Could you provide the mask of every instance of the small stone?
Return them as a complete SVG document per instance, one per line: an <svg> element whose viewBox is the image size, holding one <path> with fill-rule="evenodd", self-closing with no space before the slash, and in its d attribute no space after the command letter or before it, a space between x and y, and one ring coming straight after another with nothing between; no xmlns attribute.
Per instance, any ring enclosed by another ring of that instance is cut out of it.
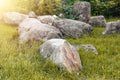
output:
<svg viewBox="0 0 120 80"><path fill-rule="evenodd" d="M30 19L31 18L37 18L37 15L34 13L36 12L30 11L28 15Z"/></svg>
<svg viewBox="0 0 120 80"><path fill-rule="evenodd" d="M54 19L55 21L58 17L55 15L47 15L43 16L38 16L37 19L42 23L50 25L53 25Z"/></svg>
<svg viewBox="0 0 120 80"><path fill-rule="evenodd" d="M91 44L83 44L79 45L74 45L74 46L78 51L81 47L82 48L87 51L89 52L93 52L94 54L98 54L98 52L96 48Z"/></svg>

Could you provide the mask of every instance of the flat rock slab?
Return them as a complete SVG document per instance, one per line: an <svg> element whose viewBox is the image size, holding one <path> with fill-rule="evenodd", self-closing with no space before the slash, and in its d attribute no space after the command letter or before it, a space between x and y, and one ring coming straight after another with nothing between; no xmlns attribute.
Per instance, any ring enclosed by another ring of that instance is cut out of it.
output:
<svg viewBox="0 0 120 80"><path fill-rule="evenodd" d="M120 20L113 22L109 22L106 24L106 28L104 32L102 33L103 35L108 34L120 33Z"/></svg>
<svg viewBox="0 0 120 80"><path fill-rule="evenodd" d="M23 14L16 12L5 12L7 13L3 13L3 17L2 17L4 22L7 24L15 25L19 25L24 19L28 17L28 15Z"/></svg>
<svg viewBox="0 0 120 80"><path fill-rule="evenodd" d="M80 71L82 68L81 61L78 53L75 48L66 41L67 40L61 39L52 39L45 42L45 43L40 46L39 50L41 55L45 58L53 61L53 63L54 63L60 67L62 67L62 68L67 70L67 71L71 73L73 72Z"/></svg>
<svg viewBox="0 0 120 80"><path fill-rule="evenodd" d="M78 38L84 35L90 35L92 31L92 26L86 23L80 21L68 19L57 19L59 20L55 20L53 24L53 26L54 26L60 30L64 37L77 38Z"/></svg>
<svg viewBox="0 0 120 80"><path fill-rule="evenodd" d="M95 27L102 27L106 26L106 20L104 16L92 16L94 17L90 17L89 24Z"/></svg>
<svg viewBox="0 0 120 80"><path fill-rule="evenodd" d="M62 35L58 29L54 27L47 24L44 24L37 20L38 19L32 18L27 18L22 22L21 22L18 29L19 31L18 30L19 34L19 41L21 44L27 42L28 41L32 42L33 41L39 41L40 40L45 41L49 39L56 38L61 38L62 36Z"/></svg>

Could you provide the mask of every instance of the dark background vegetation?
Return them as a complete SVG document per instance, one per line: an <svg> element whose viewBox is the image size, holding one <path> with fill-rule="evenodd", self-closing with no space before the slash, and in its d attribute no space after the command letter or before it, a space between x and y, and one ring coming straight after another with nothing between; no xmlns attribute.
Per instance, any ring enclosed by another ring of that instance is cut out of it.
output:
<svg viewBox="0 0 120 80"><path fill-rule="evenodd" d="M72 12L74 4L79 1L86 1L91 3L91 12L92 16L101 15L103 15L108 18L111 17L120 17L120 0L18 0L20 1L15 1L17 5L18 7L19 5L19 9L16 10L19 10L21 12L26 13L32 10L33 11L34 11L39 15L44 15L48 14L52 15L54 14L59 15L59 13L63 13L64 14L66 18L72 18L74 19Z"/></svg>

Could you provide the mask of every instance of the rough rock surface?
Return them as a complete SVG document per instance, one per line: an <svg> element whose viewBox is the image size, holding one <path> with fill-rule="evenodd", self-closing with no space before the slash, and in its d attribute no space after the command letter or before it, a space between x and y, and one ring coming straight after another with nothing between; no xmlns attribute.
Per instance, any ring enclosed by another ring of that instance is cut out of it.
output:
<svg viewBox="0 0 120 80"><path fill-rule="evenodd" d="M37 18L37 15L34 13L36 12L30 11L28 15L30 19L31 18Z"/></svg>
<svg viewBox="0 0 120 80"><path fill-rule="evenodd" d="M7 13L3 13L3 19L6 24L19 25L24 19L28 17L27 15L16 12L5 12Z"/></svg>
<svg viewBox="0 0 120 80"><path fill-rule="evenodd" d="M102 33L103 35L107 34L120 33L120 20L119 20L115 22L109 22L106 24L106 28L104 32Z"/></svg>
<svg viewBox="0 0 120 80"><path fill-rule="evenodd" d="M39 49L42 56L44 56L44 58L52 60L53 62L54 63L60 67L64 68L62 69L67 69L70 73L73 72L78 71L82 69L82 66L80 58L78 52L77 53L76 49L72 48L74 47L70 45L66 40L60 39L52 39L47 41L42 45L41 45Z"/></svg>
<svg viewBox="0 0 120 80"><path fill-rule="evenodd" d="M95 54L98 54L98 52L96 48L91 44L82 44L80 45L74 45L74 46L78 51L81 47L82 48L87 51L92 52Z"/></svg>
<svg viewBox="0 0 120 80"><path fill-rule="evenodd" d="M37 19L42 23L52 25L54 21L55 20L59 18L55 15L46 15L44 16L38 16Z"/></svg>
<svg viewBox="0 0 120 80"><path fill-rule="evenodd" d="M54 26L60 30L64 37L67 37L76 38L80 37L85 34L89 35L90 34L92 30L92 26L86 23L74 20L66 19L58 19L60 20L55 20L53 24L53 26Z"/></svg>
<svg viewBox="0 0 120 80"><path fill-rule="evenodd" d="M62 35L59 30L52 26L45 24L41 23L41 22L34 18L27 18L21 23L20 23L19 27L18 31L19 29L19 41L21 44L26 42L29 41L31 42L36 41L42 40L45 41L52 38L61 38L62 36Z"/></svg>
<svg viewBox="0 0 120 80"><path fill-rule="evenodd" d="M82 1L84 2L79 2L74 5L73 12L74 15L79 17L79 20L84 22L88 23L89 19L90 19L91 11L91 6L89 2Z"/></svg>
<svg viewBox="0 0 120 80"><path fill-rule="evenodd" d="M89 23L91 25L97 27L95 26L101 27L106 26L106 20L104 16L94 16L90 18Z"/></svg>

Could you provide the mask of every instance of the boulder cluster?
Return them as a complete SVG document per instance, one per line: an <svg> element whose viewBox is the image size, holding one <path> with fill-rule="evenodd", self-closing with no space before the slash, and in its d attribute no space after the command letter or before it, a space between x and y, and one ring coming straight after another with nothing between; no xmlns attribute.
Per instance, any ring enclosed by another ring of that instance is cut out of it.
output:
<svg viewBox="0 0 120 80"><path fill-rule="evenodd" d="M78 16L78 20L81 21L82 21L89 24L94 27L106 27L105 31L102 33L104 35L116 33L120 33L120 21L110 22L106 22L106 21L105 17L101 15L97 16L91 16L91 7L89 2L84 2L86 1L81 2L81 1L77 3L74 5L73 12L73 14L76 16Z"/></svg>
<svg viewBox="0 0 120 80"><path fill-rule="evenodd" d="M60 67L61 67L71 73L74 72L82 70L82 65L79 53L78 54L77 49L82 48L86 50L87 51L94 52L92 53L98 54L97 50L92 44L88 44L74 45L74 46L65 40L63 39L67 37L72 38L78 38L84 35L90 35L93 29L93 27L97 26L99 27L106 26L106 28L104 32L103 31L104 36L105 34L120 33L120 21L114 22L108 22L107 24L104 16L92 16L91 18L91 8L90 3L86 2L79 2L77 3L76 3L74 8L73 10L73 14L76 16L78 16L79 20L74 20L62 18L59 18L59 17L55 15L50 15L38 16L32 11L28 13L30 14L23 14L16 12L12 12L0 13L0 21L4 21L7 24L14 25L18 25L19 41L20 44L23 44L29 41L31 46L33 41L44 41L46 42L42 44L39 49L40 54L45 58L53 61L53 63L54 63Z"/></svg>
<svg viewBox="0 0 120 80"><path fill-rule="evenodd" d="M51 15L37 16L32 10L28 15L19 13L17 12L10 12L2 13L2 16L0 16L0 20L2 20L7 24L14 25L18 25L19 41L20 44L23 44L29 41L31 47L33 41L44 41L46 42L42 44L39 49L40 54L45 58L53 61L53 63L54 63L60 67L67 70L67 71L71 73L73 72L77 72L81 70L82 70L82 65L79 53L78 54L77 49L68 42L62 38L68 37L73 38L78 38L84 35L90 35L93 29L92 26L87 23L80 21L68 19L60 18L58 16L54 15Z"/></svg>
<svg viewBox="0 0 120 80"><path fill-rule="evenodd" d="M26 42L29 41L31 41L29 42L41 40L45 41L49 39L56 38L63 38L67 37L74 38L78 38L84 35L90 35L90 34L92 30L92 26L84 22L78 21L76 20L64 19L57 17L59 16L53 15L38 16L32 11L27 15L16 12L10 12L2 13L3 16L2 17L3 21L8 24L14 25L18 25L19 39L19 41L21 44Z"/></svg>

